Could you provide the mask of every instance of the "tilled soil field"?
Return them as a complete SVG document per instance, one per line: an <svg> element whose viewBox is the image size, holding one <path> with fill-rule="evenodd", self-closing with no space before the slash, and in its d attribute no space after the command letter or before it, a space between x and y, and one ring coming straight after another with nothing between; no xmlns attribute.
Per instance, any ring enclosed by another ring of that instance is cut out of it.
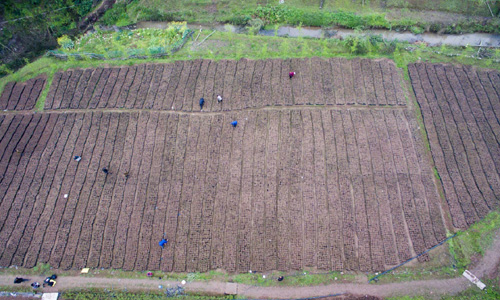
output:
<svg viewBox="0 0 500 300"><path fill-rule="evenodd" d="M170 64L156 64L117 68L77 69L56 73L45 102L45 109L65 109L126 108L183 111L200 111L199 101L202 96L207 102L202 110L209 112L235 110L284 105L382 105L405 106L406 102L401 83L401 79L393 62L386 59L379 60L357 59L349 60L338 58L327 59L313 58L312 59L266 60L213 61L207 60L180 61ZM291 70L297 73L291 81L287 75ZM223 103L217 103L216 98L219 94L224 98Z"/></svg>
<svg viewBox="0 0 500 300"><path fill-rule="evenodd" d="M38 77L25 81L27 82L21 83L11 82L7 83L0 97L0 110L29 110L33 109L37 101L44 86L45 82L45 77Z"/></svg>
<svg viewBox="0 0 500 300"><path fill-rule="evenodd" d="M453 221L454 227L465 228L482 218L493 209L498 208L500 199L500 181L499 177L500 167L500 125L499 121L500 113L500 74L496 71L476 70L469 67L454 67L449 65L435 64L415 64L408 66L414 90L423 115L434 161L439 173Z"/></svg>
<svg viewBox="0 0 500 300"><path fill-rule="evenodd" d="M391 61L354 60L313 58L288 60L192 61L169 64L88 70L70 70L56 75L45 104L46 112L0 113L0 267L14 265L32 267L39 263L49 263L53 267L66 269L88 267L112 268L129 270L202 271L221 268L233 272L280 270L299 270L308 267L330 270L380 271L404 261L445 239L441 202L415 117L406 105L400 77ZM202 96L207 99L203 112L199 111L198 101ZM170 240L163 250L158 244L163 237ZM220 92L225 97L221 105L214 98ZM291 81L287 76L291 69L298 73ZM229 123L239 121L235 128Z"/></svg>
<svg viewBox="0 0 500 300"><path fill-rule="evenodd" d="M415 137L416 123L404 109L344 109L302 108L303 109L265 110L207 114L182 114L166 112L126 112L50 113L1 116L0 198L0 266L19 265L31 267L42 261L61 268L102 267L130 270L203 271L220 268L232 271L301 269L307 266L330 270L380 270L403 261L446 238L430 166L418 155L424 145ZM169 241L163 251L157 243L165 236ZM239 120L237 128L230 125L232 120ZM74 160L75 154L83 158L78 162ZM105 167L109 169L108 175L101 170Z"/></svg>

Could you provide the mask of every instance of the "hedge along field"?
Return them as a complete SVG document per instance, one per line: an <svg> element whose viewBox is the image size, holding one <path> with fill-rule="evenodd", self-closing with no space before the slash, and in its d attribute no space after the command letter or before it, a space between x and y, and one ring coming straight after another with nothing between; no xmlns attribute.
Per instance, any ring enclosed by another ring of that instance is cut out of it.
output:
<svg viewBox="0 0 500 300"><path fill-rule="evenodd" d="M446 232L441 213L440 201L415 118L406 105L400 77L391 61L383 60L312 59L218 61L202 60L130 67L70 70L55 76L45 103L47 110L41 113L0 113L0 265L33 267L38 263L48 263L55 268L72 269L96 267L130 270L203 271L220 268L233 272L280 270L299 270L308 267L330 270L380 271L404 261L443 240ZM170 240L163 250L157 244L163 238ZM201 112L198 101L203 95L207 99ZM296 78L288 79L289 70L297 70ZM223 103L217 103L214 95L223 94ZM79 162L73 160L75 155L83 157ZM229 125L234 120L238 121L236 128Z"/></svg>

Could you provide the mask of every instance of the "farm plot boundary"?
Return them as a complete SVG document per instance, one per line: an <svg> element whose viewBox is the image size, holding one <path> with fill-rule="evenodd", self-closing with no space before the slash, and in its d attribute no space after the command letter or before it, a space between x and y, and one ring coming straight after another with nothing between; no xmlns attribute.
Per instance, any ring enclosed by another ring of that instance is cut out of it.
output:
<svg viewBox="0 0 500 300"><path fill-rule="evenodd" d="M318 107L314 109L273 110L254 110L206 114L190 114L157 111L18 114L0 115L0 215L0 265L33 267L38 263L48 263L55 268L74 269L85 267L118 268L128 270L158 270L182 272L204 271L220 268L233 272L280 270L295 270L311 267L328 270L379 271L403 261L444 239L445 229L441 215L440 203L430 166L420 154L424 146L419 138L415 118L406 110L389 108L336 110ZM164 236L170 240L163 250L157 244ZM232 120L238 120L238 127L229 126ZM79 163L73 159L75 155L83 157Z"/></svg>

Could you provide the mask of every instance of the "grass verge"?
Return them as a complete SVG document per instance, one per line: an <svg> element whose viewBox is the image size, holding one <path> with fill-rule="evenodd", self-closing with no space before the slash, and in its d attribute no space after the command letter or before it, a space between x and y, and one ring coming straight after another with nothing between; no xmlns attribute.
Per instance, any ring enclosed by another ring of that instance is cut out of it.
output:
<svg viewBox="0 0 500 300"><path fill-rule="evenodd" d="M60 300L97 300L102 299L131 300L154 300L165 299L173 297L176 299L185 300L208 300L212 299L217 300L234 299L234 296L212 295L188 294L181 294L177 295L173 294L169 294L168 288L161 287L157 292L138 292L122 290L104 289L79 289L64 291L60 294Z"/></svg>
<svg viewBox="0 0 500 300"><path fill-rule="evenodd" d="M379 283L401 282L419 280L453 278L461 275L465 269L469 267L483 256L485 252L492 244L496 235L500 229L500 211L492 211L482 220L473 225L467 230L458 232L456 237L451 239L440 247L430 252L431 256L431 261L423 264L403 266L383 276L379 277Z"/></svg>

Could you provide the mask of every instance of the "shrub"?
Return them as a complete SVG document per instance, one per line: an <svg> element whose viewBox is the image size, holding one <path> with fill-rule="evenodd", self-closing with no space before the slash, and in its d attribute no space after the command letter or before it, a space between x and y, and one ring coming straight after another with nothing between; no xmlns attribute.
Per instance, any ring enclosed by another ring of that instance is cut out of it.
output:
<svg viewBox="0 0 500 300"><path fill-rule="evenodd" d="M75 45L73 41L66 35L63 35L57 39L58 44L64 49L69 50L69 49L73 49Z"/></svg>
<svg viewBox="0 0 500 300"><path fill-rule="evenodd" d="M371 46L370 45L369 38L368 40L365 36L357 35L350 35L345 38L344 37L343 43L344 45L350 53L354 54L361 55L367 54L370 50Z"/></svg>
<svg viewBox="0 0 500 300"><path fill-rule="evenodd" d="M113 25L123 25L117 23L131 23L130 19L127 13L127 6L126 2L121 2L119 3L115 3L113 7L105 12L105 14L100 18L99 23L110 26Z"/></svg>
<svg viewBox="0 0 500 300"><path fill-rule="evenodd" d="M256 18L257 19L251 19L248 23L247 29L249 33L254 35L258 33L264 26L264 22L260 19Z"/></svg>
<svg viewBox="0 0 500 300"><path fill-rule="evenodd" d="M410 31L414 34L421 34L426 31L425 30L425 29L419 26L412 26L411 28L410 26Z"/></svg>

